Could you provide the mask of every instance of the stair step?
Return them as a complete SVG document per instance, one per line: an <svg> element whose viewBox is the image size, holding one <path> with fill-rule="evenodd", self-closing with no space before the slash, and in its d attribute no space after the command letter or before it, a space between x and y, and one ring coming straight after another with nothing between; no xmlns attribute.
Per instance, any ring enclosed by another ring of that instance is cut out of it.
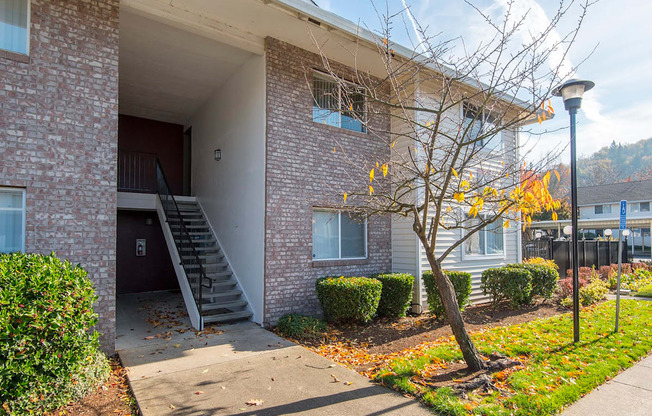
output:
<svg viewBox="0 0 652 416"><path fill-rule="evenodd" d="M207 304L202 304L202 309L203 311L219 309L224 309L242 307L246 306L247 302L244 300L236 300L238 301L215 302Z"/></svg>
<svg viewBox="0 0 652 416"><path fill-rule="evenodd" d="M192 225L184 224L184 228L190 230L201 229L210 230L209 226L207 224L201 225ZM182 228L181 223L176 223L178 224L170 224L171 229L180 229Z"/></svg>
<svg viewBox="0 0 652 416"><path fill-rule="evenodd" d="M235 286L237 285L237 281L233 279L229 278L230 279L213 281L212 285L214 286L212 287L222 288L226 288L230 287ZM196 283L196 278L190 278L190 282L192 283Z"/></svg>
<svg viewBox="0 0 652 416"><path fill-rule="evenodd" d="M211 238L212 239L191 239L190 241L195 244L214 244L218 242L216 240ZM176 238L175 237L175 242L179 243L180 242L183 240ZM195 246L196 250L198 247ZM187 248L188 250L190 249L188 248Z"/></svg>
<svg viewBox="0 0 652 416"><path fill-rule="evenodd" d="M203 317L204 323L223 322L235 320L246 319L250 318L253 314L249 311L239 311L235 312L213 315Z"/></svg>
<svg viewBox="0 0 652 416"><path fill-rule="evenodd" d="M195 251L200 252L217 252L221 251L219 247L217 246L211 246L207 247L194 247ZM180 251L185 252L192 252L192 248L190 247L181 247Z"/></svg>
<svg viewBox="0 0 652 416"><path fill-rule="evenodd" d="M204 268L224 267L228 267L228 264L224 262L219 262L221 263L202 263L201 266ZM195 263L190 263L192 264L188 264L184 265L184 268L193 269L199 269L200 265Z"/></svg>
<svg viewBox="0 0 652 416"><path fill-rule="evenodd" d="M198 258L201 260L215 259L219 261L223 259L223 256L216 254L206 254L204 255L198 255ZM183 255L181 260L191 260L195 259L195 257L190 255ZM211 263L206 263L209 264L213 264Z"/></svg>
<svg viewBox="0 0 652 416"><path fill-rule="evenodd" d="M232 296L238 296L242 294L242 291L239 289L236 289L232 290L221 292L214 293L208 292L203 293L202 296L205 299L218 298Z"/></svg>
<svg viewBox="0 0 652 416"><path fill-rule="evenodd" d="M212 279L222 277L231 276L233 272L229 271L224 271L222 272L208 272L206 273L206 277ZM199 273L187 273L187 277L190 278L197 278L199 277Z"/></svg>
<svg viewBox="0 0 652 416"><path fill-rule="evenodd" d="M176 224L174 225L178 224L183 221L184 222L205 222L205 218L179 218L175 216L168 219L169 224L171 222Z"/></svg>

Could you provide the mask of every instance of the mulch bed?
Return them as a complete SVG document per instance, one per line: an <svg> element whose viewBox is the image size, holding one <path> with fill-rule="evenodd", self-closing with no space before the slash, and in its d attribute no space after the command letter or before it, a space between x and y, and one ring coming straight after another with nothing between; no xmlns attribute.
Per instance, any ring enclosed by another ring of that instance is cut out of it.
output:
<svg viewBox="0 0 652 416"><path fill-rule="evenodd" d="M107 381L99 387L94 393L90 394L78 401L51 413L51 416L58 416L62 415L73 416L95 416L99 415L132 416L140 415L127 381L126 370L121 366L117 356L110 358L111 372Z"/></svg>
<svg viewBox="0 0 652 416"><path fill-rule="evenodd" d="M427 348L428 344L442 338L451 337L452 333L448 324L426 314L396 319L377 319L365 325L331 326L326 339L295 341L328 358L346 365L367 376L372 377L375 369L407 350ZM463 317L468 331L473 332L491 327L512 325L569 312L568 309L561 308L549 302L517 308L513 308L508 304L493 305L485 304L470 306L464 310ZM464 378L466 365L460 363L449 366L447 374L441 381L446 385L452 379Z"/></svg>

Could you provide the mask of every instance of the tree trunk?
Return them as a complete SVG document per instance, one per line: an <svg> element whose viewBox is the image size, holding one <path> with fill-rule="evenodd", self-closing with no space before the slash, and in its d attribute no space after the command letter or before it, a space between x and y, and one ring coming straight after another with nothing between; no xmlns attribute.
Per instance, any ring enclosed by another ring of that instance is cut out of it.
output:
<svg viewBox="0 0 652 416"><path fill-rule="evenodd" d="M475 372L484 368L484 363L478 352L465 327L461 314L452 283L444 274L439 264L435 259L434 254L430 253L426 250L427 255L444 309L446 314L446 317L458 344L461 350L465 361L471 371Z"/></svg>

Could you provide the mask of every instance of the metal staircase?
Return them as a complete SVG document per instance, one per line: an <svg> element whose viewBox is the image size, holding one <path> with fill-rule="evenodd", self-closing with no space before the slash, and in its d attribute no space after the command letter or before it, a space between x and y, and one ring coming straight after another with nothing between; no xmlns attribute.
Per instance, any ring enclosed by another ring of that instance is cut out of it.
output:
<svg viewBox="0 0 652 416"><path fill-rule="evenodd" d="M173 197L159 163L157 161L157 191L161 206L159 212L166 236L172 259L178 261L180 267L175 267L177 275L186 303L191 320L195 314L198 329L202 329L205 323L233 321L247 319L252 316L247 301L197 200L192 197ZM189 305L190 293L195 303ZM174 253L171 247L175 247Z"/></svg>

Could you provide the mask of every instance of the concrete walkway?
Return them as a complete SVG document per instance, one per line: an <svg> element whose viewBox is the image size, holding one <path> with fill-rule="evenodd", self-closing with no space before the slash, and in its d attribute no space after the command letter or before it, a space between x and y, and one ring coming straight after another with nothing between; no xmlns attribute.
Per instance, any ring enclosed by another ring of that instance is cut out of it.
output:
<svg viewBox="0 0 652 416"><path fill-rule="evenodd" d="M562 413L563 416L611 416L616 415L639 416L647 416L652 415L652 355L648 357L585 396Z"/></svg>
<svg viewBox="0 0 652 416"><path fill-rule="evenodd" d="M121 360L128 369L128 377L143 416L158 415L281 415L289 414L310 415L433 415L430 411L417 402L376 384L354 372L292 343L286 341L250 322L210 328L199 334L189 328L188 318L184 316L181 300L178 294L163 293L123 296L118 298L118 329L117 346ZM261 401L259 405L248 405L253 400Z"/></svg>

